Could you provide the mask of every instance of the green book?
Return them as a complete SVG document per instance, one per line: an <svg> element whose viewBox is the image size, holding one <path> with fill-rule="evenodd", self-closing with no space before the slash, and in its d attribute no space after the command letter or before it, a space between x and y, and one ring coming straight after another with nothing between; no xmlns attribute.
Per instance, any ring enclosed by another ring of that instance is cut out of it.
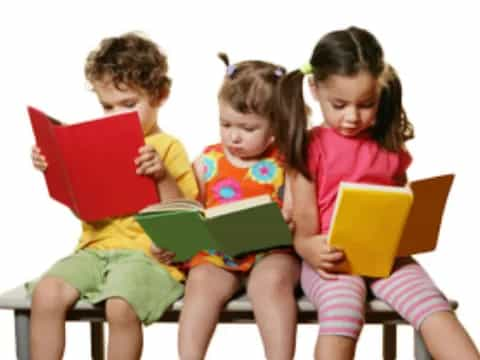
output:
<svg viewBox="0 0 480 360"><path fill-rule="evenodd" d="M215 249L233 257L251 252L292 245L292 237L288 226L285 222L277 203L273 202L267 194L206 209L205 210L199 202L186 200L178 200L153 205L146 208L136 215L136 219L157 247L173 251L176 255L173 261L184 261L190 258L200 251L208 249Z"/></svg>

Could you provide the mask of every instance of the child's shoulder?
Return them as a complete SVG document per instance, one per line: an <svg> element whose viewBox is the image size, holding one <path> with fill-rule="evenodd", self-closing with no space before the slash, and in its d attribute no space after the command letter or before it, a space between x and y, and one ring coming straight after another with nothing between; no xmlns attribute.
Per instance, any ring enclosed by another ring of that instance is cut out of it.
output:
<svg viewBox="0 0 480 360"><path fill-rule="evenodd" d="M151 135L146 136L145 139L145 143L148 144L152 145L163 144L167 146L172 146L170 145L175 144L182 145L182 142L176 137L172 135L162 131L162 132L155 133Z"/></svg>
<svg viewBox="0 0 480 360"><path fill-rule="evenodd" d="M207 154L212 152L223 153L223 147L221 143L216 143L218 144L212 144L207 146L203 149L202 154Z"/></svg>
<svg viewBox="0 0 480 360"><path fill-rule="evenodd" d="M310 147L314 146L314 147L325 141L335 135L334 131L332 131L332 129L322 126L315 126L309 130L308 138L308 142Z"/></svg>
<svg viewBox="0 0 480 360"><path fill-rule="evenodd" d="M164 132L159 132L145 137L145 143L152 146L162 155L169 153L186 152L185 147L181 141L176 137Z"/></svg>
<svg viewBox="0 0 480 360"><path fill-rule="evenodd" d="M309 131L309 137L312 138L324 137L337 135L334 129L331 128L323 125L319 125L312 127Z"/></svg>

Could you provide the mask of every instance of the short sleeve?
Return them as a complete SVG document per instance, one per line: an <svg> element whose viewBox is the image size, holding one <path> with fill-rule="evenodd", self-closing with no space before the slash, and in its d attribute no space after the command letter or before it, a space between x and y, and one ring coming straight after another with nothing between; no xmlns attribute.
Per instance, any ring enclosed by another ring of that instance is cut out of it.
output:
<svg viewBox="0 0 480 360"><path fill-rule="evenodd" d="M399 153L399 165L396 174L398 176L404 175L411 164L412 162L412 158L410 154L407 149L402 149Z"/></svg>
<svg viewBox="0 0 480 360"><path fill-rule="evenodd" d="M166 168L170 174L176 181L180 189L186 198L195 199L198 194L198 189L194 173L186 152L182 144L177 140L173 140L164 155L163 161Z"/></svg>

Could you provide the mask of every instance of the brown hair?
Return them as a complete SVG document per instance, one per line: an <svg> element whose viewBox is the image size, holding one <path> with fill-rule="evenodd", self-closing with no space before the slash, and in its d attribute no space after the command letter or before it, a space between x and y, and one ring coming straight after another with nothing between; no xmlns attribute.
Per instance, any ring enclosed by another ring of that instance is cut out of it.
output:
<svg viewBox="0 0 480 360"><path fill-rule="evenodd" d="M390 151L399 151L407 140L413 138L413 127L407 117L402 105L402 89L400 80L392 67L384 62L382 49L376 38L366 30L355 27L350 27L344 30L330 32L320 39L316 45L310 60L310 64L313 69L313 78L315 82L323 82L331 75L353 76L365 70L378 80L382 86L379 102L376 121L372 129L372 136L381 146ZM299 70L295 70L281 79L276 95L275 117L278 124L276 136L280 150L284 153L287 164L309 178L306 162L308 139L308 123L302 87L304 74Z"/></svg>
<svg viewBox="0 0 480 360"><path fill-rule="evenodd" d="M230 105L234 110L243 114L247 114L252 113L268 119L272 125L275 102L274 98L275 90L280 78L284 75L286 71L283 67L263 61L252 60L239 62L234 64L230 64L227 54L221 53L217 55L224 62L227 67L226 74L218 95L219 100L223 101Z"/></svg>
<svg viewBox="0 0 480 360"><path fill-rule="evenodd" d="M112 37L103 39L100 43L98 48L90 52L87 58L85 66L85 76L90 83L98 81L111 80L117 89L121 89L121 85L144 91L148 96L151 103L156 103L168 96L171 84L171 79L167 76L168 66L166 55L161 52L156 44L150 40L144 37L134 33L127 33L118 37Z"/></svg>

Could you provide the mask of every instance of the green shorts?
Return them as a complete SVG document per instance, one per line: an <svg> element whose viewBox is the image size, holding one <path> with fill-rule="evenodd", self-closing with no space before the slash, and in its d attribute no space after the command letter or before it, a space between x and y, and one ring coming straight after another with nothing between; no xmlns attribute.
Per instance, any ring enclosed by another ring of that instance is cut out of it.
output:
<svg viewBox="0 0 480 360"><path fill-rule="evenodd" d="M159 319L170 305L183 295L184 286L173 278L168 271L142 252L133 250L95 250L88 249L79 251L55 263L42 277L49 276L60 278L77 289L80 293L80 298L94 304L113 297L119 297L127 301L133 308L141 322L147 325ZM28 292L32 294L37 282L26 284Z"/></svg>

